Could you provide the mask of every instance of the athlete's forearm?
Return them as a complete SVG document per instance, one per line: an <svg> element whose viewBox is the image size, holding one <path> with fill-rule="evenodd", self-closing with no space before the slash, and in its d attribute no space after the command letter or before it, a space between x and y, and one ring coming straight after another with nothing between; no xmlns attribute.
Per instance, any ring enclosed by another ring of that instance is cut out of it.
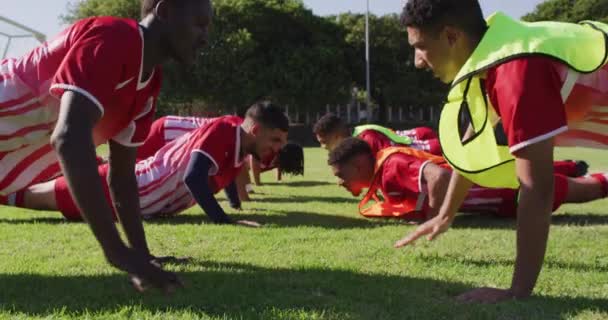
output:
<svg viewBox="0 0 608 320"><path fill-rule="evenodd" d="M549 139L529 146L520 151L516 160L517 173L520 183L520 196L517 221L517 253L515 261L515 267L511 289L516 297L525 297L531 294L535 285L543 264L549 232L553 200L554 178L552 165L553 161L553 140Z"/></svg>
<svg viewBox="0 0 608 320"><path fill-rule="evenodd" d="M211 160L204 155L199 153L193 153L189 162L184 179L186 185L193 197L197 203L214 223L232 223L231 219L229 218L216 200L208 182L209 178L208 174L209 170L212 166Z"/></svg>
<svg viewBox="0 0 608 320"><path fill-rule="evenodd" d="M232 182L232 183L225 188L225 193L229 201L231 207L237 209L241 208L241 201L240 201L237 189L237 185L235 181Z"/></svg>
<svg viewBox="0 0 608 320"><path fill-rule="evenodd" d="M524 188L520 191L520 198L518 210L517 227L517 255L515 261L515 267L511 289L516 297L525 297L531 294L535 285L543 264L547 243L550 226L551 216L551 207L553 196L549 189L545 190L537 189L532 190Z"/></svg>
<svg viewBox="0 0 608 320"><path fill-rule="evenodd" d="M136 149L125 147L110 141L110 150L108 180L110 191L118 217L123 227L130 244L134 249L139 250L145 254L150 254L146 239L141 216L141 212L137 182L135 174Z"/></svg>
<svg viewBox="0 0 608 320"><path fill-rule="evenodd" d="M106 257L111 263L115 263L119 257L126 253L127 249L120 237L113 220L110 204L106 201L97 168L95 148L93 143L92 132L95 122L100 116L98 109L85 97L75 93L67 92L62 97L59 117L51 138L51 143L58 156L63 173L75 202L81 211L84 219L88 222L93 233L103 249Z"/></svg>
<svg viewBox="0 0 608 320"><path fill-rule="evenodd" d="M473 183L469 180L454 171L451 175L450 181L448 186L445 198L439 212L439 215L449 219L453 219L455 215L464 202Z"/></svg>

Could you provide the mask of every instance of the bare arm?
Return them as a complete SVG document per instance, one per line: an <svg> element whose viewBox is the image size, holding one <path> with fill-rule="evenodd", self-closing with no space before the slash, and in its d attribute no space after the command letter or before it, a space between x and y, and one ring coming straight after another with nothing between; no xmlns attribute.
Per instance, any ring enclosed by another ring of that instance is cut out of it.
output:
<svg viewBox="0 0 608 320"><path fill-rule="evenodd" d="M151 264L148 257L128 248L121 239L113 220L110 204L106 201L97 168L96 156L92 133L95 124L101 117L101 112L94 103L84 96L78 93L68 91L62 95L58 121L51 137L51 143L58 156L65 177L73 197L103 250L105 256L110 264L133 275L132 280L138 290L144 290L147 282L168 291L172 291L179 281L175 275L165 272Z"/></svg>
<svg viewBox="0 0 608 320"><path fill-rule="evenodd" d="M110 148L108 181L112 198L118 215L130 244L135 249L140 251L144 254L150 254L146 239L141 217L141 213L138 189L135 173L135 168L137 149L123 146L110 140L109 146Z"/></svg>
<svg viewBox="0 0 608 320"><path fill-rule="evenodd" d="M451 175L449 185L447 189L445 201L443 203L440 210L440 215L451 222L454 219L455 215L464 202L473 184L472 182L455 171L453 171Z"/></svg>
<svg viewBox="0 0 608 320"><path fill-rule="evenodd" d="M418 227L415 231L396 242L393 247L399 248L413 243L422 236L427 235L427 240L433 240L439 235L448 230L458 210L462 205L473 183L453 170L443 202L439 210L439 214ZM470 126L464 138L471 136L474 132Z"/></svg>
<svg viewBox="0 0 608 320"><path fill-rule="evenodd" d="M550 226L553 197L554 180L553 171L553 138L527 147L518 153L516 159L517 174L521 184L517 223L517 253L511 289L515 297L526 297L530 295L535 285L544 260Z"/></svg>
<svg viewBox="0 0 608 320"><path fill-rule="evenodd" d="M58 155L63 173L76 203L81 210L83 217L89 224L96 238L101 245L106 257L111 264L118 266L117 261L119 257L127 254L127 248L121 239L113 221L111 208L105 199L101 181L97 171L96 154L92 134L93 127L102 115L100 111L92 102L82 95L67 90L62 97L58 121L51 138L51 143Z"/></svg>
<svg viewBox="0 0 608 320"><path fill-rule="evenodd" d="M450 171L433 163L428 163L424 168L422 172L423 178L426 183L429 200L429 210L427 213L427 218L432 218L437 215L446 195L447 190L450 182Z"/></svg>
<svg viewBox="0 0 608 320"><path fill-rule="evenodd" d="M439 235L448 230L458 210L464 201L473 183L461 176L456 172L452 172L445 199L442 206L440 207L439 214L418 227L415 231L409 234L395 243L394 247L399 248L413 243L422 236L427 235L427 240L433 240Z"/></svg>
<svg viewBox="0 0 608 320"><path fill-rule="evenodd" d="M459 296L458 300L465 302L495 303L514 298L524 298L531 294L535 285L542 266L546 249L550 224L551 213L553 198L553 186L554 182L552 162L553 158L553 140L549 139L529 146L519 152L516 156L516 163L517 173L521 186L520 202L518 207L517 236L517 253L515 261L515 268L511 288L507 289L489 288L480 288L472 290Z"/></svg>

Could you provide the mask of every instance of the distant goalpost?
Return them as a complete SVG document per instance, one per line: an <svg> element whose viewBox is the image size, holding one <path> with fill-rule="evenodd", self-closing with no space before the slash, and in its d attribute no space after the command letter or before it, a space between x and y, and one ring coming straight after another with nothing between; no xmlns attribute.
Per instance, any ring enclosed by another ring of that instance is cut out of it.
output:
<svg viewBox="0 0 608 320"><path fill-rule="evenodd" d="M8 33L0 30L0 36L5 37L7 42L2 50L2 54L1 59L5 58L7 54L13 39L24 38L34 38L41 43L46 41L46 36L40 32L26 26L10 19L0 15L0 22L3 22L14 27L19 31L14 34L13 32Z"/></svg>

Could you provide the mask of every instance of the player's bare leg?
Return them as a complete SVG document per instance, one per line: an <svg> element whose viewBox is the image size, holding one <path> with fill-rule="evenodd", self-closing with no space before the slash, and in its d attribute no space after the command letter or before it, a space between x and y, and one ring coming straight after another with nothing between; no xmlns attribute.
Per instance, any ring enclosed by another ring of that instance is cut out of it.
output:
<svg viewBox="0 0 608 320"><path fill-rule="evenodd" d="M55 180L50 181L28 187L24 192L23 199L23 207L36 210L58 210L55 194Z"/></svg>
<svg viewBox="0 0 608 320"><path fill-rule="evenodd" d="M608 181L604 174L593 174L593 175L577 178L568 178L568 191L565 202L568 203L583 203L605 198L607 196L608 188Z"/></svg>
<svg viewBox="0 0 608 320"><path fill-rule="evenodd" d="M45 182L31 186L26 189L2 198L1 196L0 203L6 205L35 210L43 210L54 211L58 210L55 194L55 180Z"/></svg>

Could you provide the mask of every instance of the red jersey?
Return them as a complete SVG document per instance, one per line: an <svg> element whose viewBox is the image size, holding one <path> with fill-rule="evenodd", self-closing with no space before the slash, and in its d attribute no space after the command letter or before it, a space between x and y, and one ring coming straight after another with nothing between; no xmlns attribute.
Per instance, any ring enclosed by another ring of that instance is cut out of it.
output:
<svg viewBox="0 0 608 320"><path fill-rule="evenodd" d="M152 124L149 132L142 146L138 148L137 155L138 159L146 158L151 156L166 144L185 134L203 126L219 118L186 117L174 116L166 116L155 120ZM234 122L240 124L243 120L238 117L234 117Z"/></svg>
<svg viewBox="0 0 608 320"><path fill-rule="evenodd" d="M240 137L241 129L239 125L235 125L230 117L220 117L215 121L199 128L172 141L163 146L151 157L138 161L135 169L142 215L169 215L176 214L192 206L196 203L183 180L192 154L196 152L201 153L208 157L213 164L208 177L211 190L215 193L224 188L231 183L239 172L244 162L244 158L240 153ZM55 183L55 195L59 210L69 219L80 219L80 213L71 196L64 177L59 177ZM105 191L108 202L110 201L107 183L108 165L99 166L99 173L105 183Z"/></svg>
<svg viewBox="0 0 608 320"><path fill-rule="evenodd" d="M597 147L605 148L608 143L608 87L608 65L593 73L581 75L555 60L545 57L526 57L509 61L488 70L486 81L486 90L492 104L501 118L511 152L514 153L523 148L540 141L555 137L558 145Z"/></svg>
<svg viewBox="0 0 608 320"><path fill-rule="evenodd" d="M144 142L155 111L155 106L161 83L161 71L158 67L149 75L143 76L143 33L135 20L106 17L99 17L80 20L49 41L19 59L7 59L0 61L0 194L8 194L24 188L32 184L48 180L60 172L56 154L48 143L58 115L61 96L67 90L77 92L85 96L97 106L102 114L93 131L94 144L98 145L111 140L126 146L137 146Z"/></svg>
<svg viewBox="0 0 608 320"><path fill-rule="evenodd" d="M357 138L362 139L370 145L374 158L379 151L389 147L396 146L410 147L411 148L427 152L434 155L441 155L441 150L439 141L435 133L429 128L420 127L411 130L401 131L395 131L399 135L409 137L413 142L409 145L399 144L395 143L382 133L374 130L364 130Z"/></svg>
<svg viewBox="0 0 608 320"><path fill-rule="evenodd" d="M244 163L245 158L240 154L241 146L240 142L242 130L239 125L234 124L232 117L221 117L210 123L176 139L162 147L152 157L139 161L136 167L136 174L138 182L142 214L155 214L159 213L168 214L182 210L196 204L184 182L184 178L191 154L197 152L203 154L209 158L213 165L209 172L209 183L211 190L215 193L226 187L235 179Z"/></svg>

